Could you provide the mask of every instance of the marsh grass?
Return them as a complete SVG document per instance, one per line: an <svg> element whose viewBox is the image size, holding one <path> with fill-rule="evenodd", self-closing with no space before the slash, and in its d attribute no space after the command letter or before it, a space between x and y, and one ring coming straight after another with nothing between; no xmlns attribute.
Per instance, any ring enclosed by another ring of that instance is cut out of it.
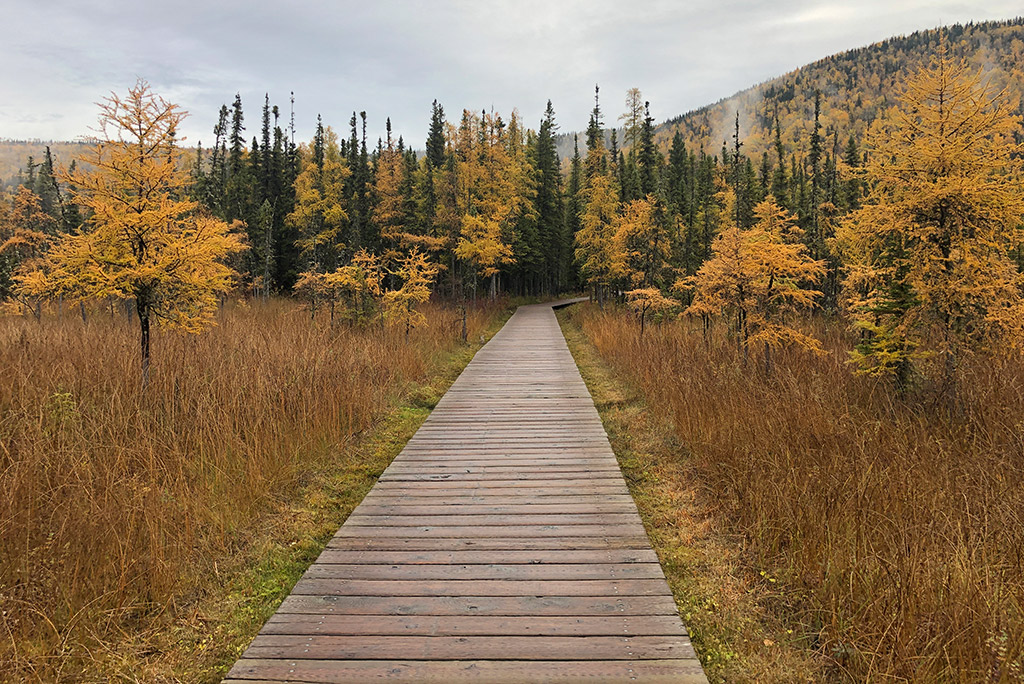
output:
<svg viewBox="0 0 1024 684"><path fill-rule="evenodd" d="M875 380L852 375L847 360L851 342L841 324L818 321L815 332L828 352L822 358L799 352L778 354L771 379L753 364L745 367L722 330L705 342L699 328L678 321L650 327L640 338L634 320L622 311L585 309L571 315L616 375L641 394L653 416L671 426L681 447L669 457L691 477L700 504L732 539L743 573L770 593L769 609L794 631L793 639L823 660L831 677L840 680L1017 682L1024 676L1024 392L1024 365L1018 360L976 360L964 369L963 412L953 415L923 387L901 399Z"/></svg>
<svg viewBox="0 0 1024 684"><path fill-rule="evenodd" d="M387 459L346 464L347 453L406 397L439 370L461 344L461 316L437 305L426 309L427 321L406 340L405 329L357 328L310 320L308 311L291 301L272 301L266 304L228 305L211 331L199 336L162 333L155 340L151 386L141 389L137 355L137 323L127 316L95 311L86 324L76 317L44 317L42 323L19 317L0 318L0 528L1 680L76 680L134 666L119 662L118 642L133 642L142 652L166 641L159 633L218 583L232 585L220 575L260 537L256 529L327 468L351 473L333 478L334 489L367 488ZM469 340L476 340L496 319L498 306L469 311ZM234 584L232 591L259 590ZM254 577L274 577L273 568Z"/></svg>

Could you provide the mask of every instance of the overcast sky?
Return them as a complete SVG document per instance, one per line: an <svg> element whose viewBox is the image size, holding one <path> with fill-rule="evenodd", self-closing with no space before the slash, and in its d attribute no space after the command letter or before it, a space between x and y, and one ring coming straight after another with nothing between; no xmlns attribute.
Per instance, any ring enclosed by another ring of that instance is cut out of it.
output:
<svg viewBox="0 0 1024 684"><path fill-rule="evenodd" d="M547 99L552 99L562 131L584 129L596 83L609 121L621 114L626 89L639 86L658 120L672 117L828 55L897 35L957 22L1005 19L1024 13L1022 0L861 0L842 2L819 0L313 0L175 0L165 3L131 0L0 0L4 25L0 47L0 138L72 139L87 134L96 121L96 102L113 91L122 93L141 76L159 93L192 113L183 130L189 144L210 143L218 108L240 92L246 111L249 137L257 133L264 92L287 114L290 91L294 91L298 138L308 139L318 114L344 135L352 110L366 110L372 138L383 134L385 117L416 148L423 145L432 99L439 99L450 119L457 119L462 109L494 109L504 114L517 107L531 128L537 126Z"/></svg>

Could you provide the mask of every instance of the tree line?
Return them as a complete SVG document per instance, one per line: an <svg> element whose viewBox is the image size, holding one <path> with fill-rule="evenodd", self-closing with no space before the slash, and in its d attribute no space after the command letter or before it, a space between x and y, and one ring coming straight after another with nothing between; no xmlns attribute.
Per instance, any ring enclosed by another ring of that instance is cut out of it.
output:
<svg viewBox="0 0 1024 684"><path fill-rule="evenodd" d="M608 131L597 88L587 128L569 160L557 156L555 111L550 101L536 131L527 127L517 113L464 110L454 122L433 102L422 155L387 132L371 144L365 113L352 114L345 139L319 119L311 142L295 144L293 115L283 127L279 108L264 100L258 135L248 143L241 98L219 112L212 146L185 159L175 137L183 113L139 83L124 100L114 97L103 106L106 123L133 120L161 123L153 154L130 178L121 173L132 152L115 139L97 140L86 169L55 170L51 155L29 170L15 196L3 203L0 292L38 313L44 298L73 301L111 296L136 302L137 311L188 329L209 318L215 299L233 288L257 296L299 293L318 309L358 322L393 320L409 329L417 323L416 305L434 293L457 301L503 293L540 295L587 289L598 303L622 301L635 308L642 331L649 317L677 310L703 321L705 332L721 321L746 361L754 348L770 374L773 350L794 344L815 351L819 345L801 328L802 310L846 315L857 327L859 368L907 387L914 369L928 368L952 388L960 362L979 348L1012 348L1020 337L1020 223L1019 162L1014 141L1021 131L1006 102L981 82L981 74L942 50L933 63L910 78L901 102L889 109L864 140L823 127L819 92L798 151L785 143L778 118L769 150L748 156L738 112L731 136L717 151L690 147L678 130L668 145L658 143L650 105L636 88L627 92L621 130ZM126 196L135 210L126 242L123 211ZM180 260L184 237L199 268ZM162 195L174 200L155 207L146 203Z"/></svg>

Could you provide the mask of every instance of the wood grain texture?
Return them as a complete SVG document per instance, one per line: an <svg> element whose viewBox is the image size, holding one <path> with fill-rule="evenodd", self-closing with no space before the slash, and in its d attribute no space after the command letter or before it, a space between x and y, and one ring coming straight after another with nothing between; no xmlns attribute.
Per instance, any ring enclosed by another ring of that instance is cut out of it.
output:
<svg viewBox="0 0 1024 684"><path fill-rule="evenodd" d="M706 682L591 399L569 353L550 305L523 306L477 355L232 668L224 682L351 682L387 678L410 681L529 682L533 681L654 682Z"/></svg>

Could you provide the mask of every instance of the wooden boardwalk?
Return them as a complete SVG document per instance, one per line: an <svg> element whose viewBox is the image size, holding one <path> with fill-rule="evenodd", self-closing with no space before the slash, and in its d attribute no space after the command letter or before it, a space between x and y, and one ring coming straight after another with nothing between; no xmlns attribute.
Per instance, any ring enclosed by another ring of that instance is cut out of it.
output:
<svg viewBox="0 0 1024 684"><path fill-rule="evenodd" d="M346 682L390 678L412 681L469 680L480 682L579 681L706 682L592 401L568 350L550 305L523 306L476 356L230 671L225 682Z"/></svg>

